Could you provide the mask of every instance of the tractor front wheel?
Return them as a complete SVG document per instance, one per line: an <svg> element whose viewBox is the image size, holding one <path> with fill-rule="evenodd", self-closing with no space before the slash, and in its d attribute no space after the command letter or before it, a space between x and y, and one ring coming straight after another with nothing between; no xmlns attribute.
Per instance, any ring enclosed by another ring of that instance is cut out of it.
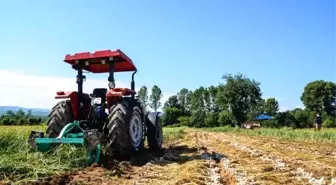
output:
<svg viewBox="0 0 336 185"><path fill-rule="evenodd" d="M112 153L116 159L123 160L127 160L137 151L141 151L144 147L144 134L143 115L141 110L140 105L137 101L130 98L123 98L117 102L110 108L109 121L107 125L109 144L109 148L111 149Z"/></svg>
<svg viewBox="0 0 336 185"><path fill-rule="evenodd" d="M52 138L56 138L59 134L65 125L73 121L73 117L72 112L70 101L66 100L60 102L54 106L49 114L49 118L47 122L47 126L48 125L46 133L48 137Z"/></svg>

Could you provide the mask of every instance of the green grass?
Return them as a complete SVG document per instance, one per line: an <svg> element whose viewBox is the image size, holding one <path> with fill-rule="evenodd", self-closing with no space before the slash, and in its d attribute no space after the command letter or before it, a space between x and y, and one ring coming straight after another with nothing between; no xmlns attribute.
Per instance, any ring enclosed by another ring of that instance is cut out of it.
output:
<svg viewBox="0 0 336 185"><path fill-rule="evenodd" d="M180 139L184 138L185 134L185 131L184 131L186 127L177 127L173 128L175 127L170 128L167 127L163 128L163 136L164 142Z"/></svg>
<svg viewBox="0 0 336 185"><path fill-rule="evenodd" d="M42 153L35 150L27 143L28 137L31 130L36 130L45 132L47 126L0 126L0 182L8 183L35 180L39 178L47 177L67 171L75 170L86 166L86 159L87 155L85 149L67 145L64 145L57 147L52 151L48 153ZM184 130L183 126L178 128L164 128L164 142L184 138Z"/></svg>
<svg viewBox="0 0 336 185"><path fill-rule="evenodd" d="M285 128L279 129L263 128L251 130L249 129L244 129L228 127L218 127L214 128L207 128L202 130L217 132L229 132L248 135L255 136L262 136L271 137L288 140L303 141L318 143L328 143L335 144L336 146L336 129L332 129L322 128L321 131L314 131L314 129L293 129Z"/></svg>
<svg viewBox="0 0 336 185"><path fill-rule="evenodd" d="M62 172L72 170L86 165L86 153L85 149L66 145L63 145L48 153L42 153L34 150L26 143L31 130L36 130L45 131L45 126L0 126L0 181L7 182L14 182L26 181L48 176L58 174Z"/></svg>

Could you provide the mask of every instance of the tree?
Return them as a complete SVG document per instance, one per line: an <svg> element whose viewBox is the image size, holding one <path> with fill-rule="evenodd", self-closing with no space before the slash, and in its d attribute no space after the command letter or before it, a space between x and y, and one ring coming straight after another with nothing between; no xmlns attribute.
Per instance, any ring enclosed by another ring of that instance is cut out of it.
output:
<svg viewBox="0 0 336 185"><path fill-rule="evenodd" d="M223 94L226 94L226 86L224 84L220 84L217 88L217 93L215 101L217 106L218 106L221 111L225 110L229 110L228 101L226 98L227 97Z"/></svg>
<svg viewBox="0 0 336 185"><path fill-rule="evenodd" d="M148 102L148 91L146 86L142 86L138 92L139 99L142 106L144 112L148 111L147 110Z"/></svg>
<svg viewBox="0 0 336 185"><path fill-rule="evenodd" d="M336 124L335 119L333 119L329 117L330 118L325 119L323 122L322 126L328 128L336 128Z"/></svg>
<svg viewBox="0 0 336 185"><path fill-rule="evenodd" d="M192 123L190 121L190 117L188 116L180 116L178 119L179 125L182 126L188 126L188 127L192 126Z"/></svg>
<svg viewBox="0 0 336 185"><path fill-rule="evenodd" d="M28 110L26 116L26 118L28 118L32 116L32 110Z"/></svg>
<svg viewBox="0 0 336 185"><path fill-rule="evenodd" d="M184 113L185 114L187 115L190 114L191 110L191 102L193 91L188 91L187 95L186 93L185 101L184 110L185 108Z"/></svg>
<svg viewBox="0 0 336 185"><path fill-rule="evenodd" d="M9 111L6 111L5 115L7 115L11 117L14 117L16 114L11 110L7 110Z"/></svg>
<svg viewBox="0 0 336 185"><path fill-rule="evenodd" d="M226 84L222 84L220 85L222 88L220 96L223 96L219 99L225 100L222 102L218 102L221 104L227 104L227 105L238 124L242 124L243 122L247 120L247 116L248 112L250 112L252 108L256 106L261 99L262 94L259 85L259 83L246 77L241 74L237 74L233 76L230 74L225 74L222 78L226 80ZM222 105L223 108L226 105Z"/></svg>
<svg viewBox="0 0 336 185"><path fill-rule="evenodd" d="M26 117L25 116L25 112L21 109L19 109L16 113L16 117L19 119Z"/></svg>
<svg viewBox="0 0 336 185"><path fill-rule="evenodd" d="M309 124L309 112L304 110L300 108L297 108L291 111L290 112L294 119L293 120L294 124L291 125L295 128L303 128L312 126L310 125Z"/></svg>
<svg viewBox="0 0 336 185"><path fill-rule="evenodd" d="M211 111L219 112L219 108L217 104L216 103L216 99L218 92L218 88L214 86L211 86L207 88L210 95L210 107Z"/></svg>
<svg viewBox="0 0 336 185"><path fill-rule="evenodd" d="M277 100L274 98L268 98L265 103L264 109L266 114L268 114L272 116L275 116L277 113L279 109L279 105Z"/></svg>
<svg viewBox="0 0 336 185"><path fill-rule="evenodd" d="M251 107L251 110L248 116L249 118L249 120L251 120L255 118L257 116L261 114L266 112L265 109L265 103L266 103L264 99L260 99L257 103L252 109Z"/></svg>
<svg viewBox="0 0 336 185"><path fill-rule="evenodd" d="M203 93L202 91L204 103L204 109L206 112L210 112L211 110L211 99L210 94L208 90L208 88L204 88Z"/></svg>
<svg viewBox="0 0 336 185"><path fill-rule="evenodd" d="M277 114L276 119L277 121L278 119L278 125L279 123L278 127L292 127L294 126L295 128L295 120L294 116L289 112L291 111L287 111L285 112L281 112Z"/></svg>
<svg viewBox="0 0 336 185"><path fill-rule="evenodd" d="M178 121L178 119L181 115L182 114L181 110L175 107L168 107L164 110L163 123L166 125L176 124Z"/></svg>
<svg viewBox="0 0 336 185"><path fill-rule="evenodd" d="M203 111L199 109L192 113L191 118L190 116L190 121L193 127L198 127L196 128L205 127L205 119L206 115L205 111Z"/></svg>
<svg viewBox="0 0 336 185"><path fill-rule="evenodd" d="M35 124L39 124L43 121L46 121L45 118L38 117L31 115L31 111L28 110L28 111L27 115L21 108L20 110L14 113L13 111L7 111L6 114L0 116L0 125L26 125L30 124L31 125Z"/></svg>
<svg viewBox="0 0 336 185"><path fill-rule="evenodd" d="M4 125L10 125L10 118L7 116L6 116L2 118L1 123Z"/></svg>
<svg viewBox="0 0 336 185"><path fill-rule="evenodd" d="M178 94L177 93L178 102L184 112L187 110L187 97L189 92L188 89L184 88L183 89L182 88Z"/></svg>
<svg viewBox="0 0 336 185"><path fill-rule="evenodd" d="M218 114L213 112L208 112L205 117L204 122L205 120L205 126L208 127L218 127L219 125L218 118Z"/></svg>
<svg viewBox="0 0 336 185"><path fill-rule="evenodd" d="M179 103L177 95L172 95L174 96L170 96L167 101L166 101L164 105L164 109L168 108L169 107L174 107L180 109L181 107Z"/></svg>
<svg viewBox="0 0 336 185"><path fill-rule="evenodd" d="M306 107L311 110L316 111L322 111L322 110L326 111L328 115L332 115L335 116L336 92L336 84L332 82L328 82L321 80L317 80L307 84L304 89L304 92L302 93L301 100Z"/></svg>
<svg viewBox="0 0 336 185"><path fill-rule="evenodd" d="M231 113L225 110L224 110L219 113L218 122L220 126L228 126L226 125L230 126L233 125L234 121L233 119L234 119Z"/></svg>
<svg viewBox="0 0 336 185"><path fill-rule="evenodd" d="M154 85L152 89L152 91L150 97L150 104L149 104L152 109L154 109L154 111L158 111L156 110L161 107L161 103L160 101L162 97L162 92L160 88L156 85Z"/></svg>
<svg viewBox="0 0 336 185"><path fill-rule="evenodd" d="M24 125L28 122L25 120L28 120L24 118L20 118L17 122L18 125Z"/></svg>
<svg viewBox="0 0 336 185"><path fill-rule="evenodd" d="M204 95L204 87L202 86L198 88L199 89L194 90L192 94L191 95L191 111L194 112L201 111L205 111L204 109L205 105L204 98L203 93Z"/></svg>

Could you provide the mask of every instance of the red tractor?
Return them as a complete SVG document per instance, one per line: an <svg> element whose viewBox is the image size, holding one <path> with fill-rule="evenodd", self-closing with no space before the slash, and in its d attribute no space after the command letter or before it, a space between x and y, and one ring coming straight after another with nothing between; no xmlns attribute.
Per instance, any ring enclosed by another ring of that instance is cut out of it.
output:
<svg viewBox="0 0 336 185"><path fill-rule="evenodd" d="M55 99L64 99L55 105L49 115L48 124L45 138L43 133L32 132L29 140L31 144L41 150L47 151L55 144L65 143L72 144L84 144L94 150L100 150L100 144L105 143L113 154L116 159L127 159L131 157L135 151L139 151L143 149L146 135L149 148L153 150L161 149L163 138L159 112L152 112L145 115L139 100L134 97L136 93L135 88L134 76L137 70L132 60L119 50L105 50L92 53L88 52L71 55L66 55L64 61L72 66L77 72L77 78L78 90L69 92L58 91ZM83 83L86 78L83 74L83 70L93 73L108 73L108 88L95 88L91 94L83 93ZM132 72L131 89L127 88L115 87L114 72ZM98 161L100 153L100 151L96 151L93 160ZM99 143L99 148L97 149L97 143Z"/></svg>

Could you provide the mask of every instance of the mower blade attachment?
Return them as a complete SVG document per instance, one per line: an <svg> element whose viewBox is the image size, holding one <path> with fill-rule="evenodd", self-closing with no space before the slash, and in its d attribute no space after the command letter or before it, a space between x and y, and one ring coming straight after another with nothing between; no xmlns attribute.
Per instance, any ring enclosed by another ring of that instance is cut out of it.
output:
<svg viewBox="0 0 336 185"><path fill-rule="evenodd" d="M84 140L88 154L88 163L90 164L94 163L98 163L100 158L101 146L101 142L102 134L96 129L93 129L89 130L85 130L84 133Z"/></svg>
<svg viewBox="0 0 336 185"><path fill-rule="evenodd" d="M54 145L68 144L78 146L84 146L84 139L82 138L36 138L35 141L36 147L39 151L44 152L46 152L50 150L56 146Z"/></svg>
<svg viewBox="0 0 336 185"><path fill-rule="evenodd" d="M43 132L35 131L31 131L30 136L29 134L28 142L32 147L36 149L37 148L36 145L36 141L35 143L36 138L44 138L44 134Z"/></svg>

